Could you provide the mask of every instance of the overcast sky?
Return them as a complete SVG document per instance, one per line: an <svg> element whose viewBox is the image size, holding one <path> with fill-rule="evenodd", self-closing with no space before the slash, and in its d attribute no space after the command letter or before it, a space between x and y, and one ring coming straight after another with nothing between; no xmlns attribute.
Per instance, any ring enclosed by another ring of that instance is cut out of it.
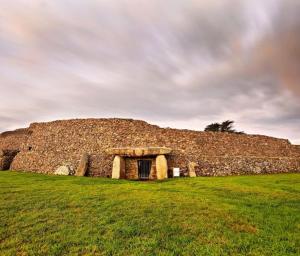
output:
<svg viewBox="0 0 300 256"><path fill-rule="evenodd" d="M142 119L161 126L202 130L208 123L230 119L235 120L237 129L253 134L263 134L290 139L291 142L300 144L300 0L294 0L106 0L48 0L0 0L0 131L27 126L30 122L83 117L124 117Z"/></svg>

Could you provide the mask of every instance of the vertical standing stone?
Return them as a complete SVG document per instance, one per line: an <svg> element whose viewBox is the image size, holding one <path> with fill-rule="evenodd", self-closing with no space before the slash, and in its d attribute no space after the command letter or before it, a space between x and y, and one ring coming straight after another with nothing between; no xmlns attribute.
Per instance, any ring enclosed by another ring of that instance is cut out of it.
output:
<svg viewBox="0 0 300 256"><path fill-rule="evenodd" d="M160 180L167 178L168 178L168 170L167 161L165 155L158 155L156 158L156 165L157 179Z"/></svg>
<svg viewBox="0 0 300 256"><path fill-rule="evenodd" d="M125 178L125 161L123 157L119 156L115 156L113 161L112 178L114 179L118 179Z"/></svg>
<svg viewBox="0 0 300 256"><path fill-rule="evenodd" d="M196 177L195 167L197 166L197 163L193 162L189 162L188 165L188 169L189 177Z"/></svg>
<svg viewBox="0 0 300 256"><path fill-rule="evenodd" d="M84 153L81 158L80 161L80 162L77 169L76 170L75 175L78 176L85 176L88 166L89 157L87 153Z"/></svg>

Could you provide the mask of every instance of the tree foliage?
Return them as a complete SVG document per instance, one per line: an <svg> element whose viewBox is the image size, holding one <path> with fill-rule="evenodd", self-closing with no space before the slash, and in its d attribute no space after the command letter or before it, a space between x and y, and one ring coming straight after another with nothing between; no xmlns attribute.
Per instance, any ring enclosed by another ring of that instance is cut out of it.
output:
<svg viewBox="0 0 300 256"><path fill-rule="evenodd" d="M220 132L236 133L240 134L244 134L245 133L241 131L237 131L233 128L234 124L234 121L230 120L226 120L221 123L213 123L206 126L205 131Z"/></svg>
<svg viewBox="0 0 300 256"><path fill-rule="evenodd" d="M213 123L211 124L207 126L206 125L205 131L209 131L218 132L220 131L221 125L218 123Z"/></svg>

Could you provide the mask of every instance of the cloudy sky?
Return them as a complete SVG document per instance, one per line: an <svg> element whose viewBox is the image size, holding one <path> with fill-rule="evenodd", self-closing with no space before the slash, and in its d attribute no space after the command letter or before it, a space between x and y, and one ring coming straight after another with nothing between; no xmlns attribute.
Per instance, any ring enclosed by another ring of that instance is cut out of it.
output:
<svg viewBox="0 0 300 256"><path fill-rule="evenodd" d="M263 134L290 139L294 143L300 144L300 0L98 0L0 0L0 131L27 126L30 122L82 117L124 117L141 119L163 126L201 130L211 122L233 119L237 123L236 128L252 134Z"/></svg>

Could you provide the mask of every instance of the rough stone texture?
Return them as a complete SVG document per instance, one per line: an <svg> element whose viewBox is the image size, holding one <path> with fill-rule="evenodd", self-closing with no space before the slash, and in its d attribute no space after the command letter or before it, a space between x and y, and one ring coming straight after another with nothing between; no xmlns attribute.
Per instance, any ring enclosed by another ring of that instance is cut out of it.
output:
<svg viewBox="0 0 300 256"><path fill-rule="evenodd" d="M125 178L125 161L123 157L119 156L115 156L113 161L112 176L113 179L118 179Z"/></svg>
<svg viewBox="0 0 300 256"><path fill-rule="evenodd" d="M19 152L18 150L0 150L0 170L9 170L14 158Z"/></svg>
<svg viewBox="0 0 300 256"><path fill-rule="evenodd" d="M271 157L267 158L261 157L240 157L242 156L234 157L207 157L207 156L199 159L196 169L197 176L223 176L230 175L253 174L282 173L293 172L300 172L300 158L278 157Z"/></svg>
<svg viewBox="0 0 300 256"><path fill-rule="evenodd" d="M54 173L56 175L70 175L71 170L70 170L69 166L61 166L57 168Z"/></svg>
<svg viewBox="0 0 300 256"><path fill-rule="evenodd" d="M168 178L168 169L167 160L165 156L166 155L158 155L156 158L156 169L157 179L161 180L167 178Z"/></svg>
<svg viewBox="0 0 300 256"><path fill-rule="evenodd" d="M138 160L151 160L151 168L149 176L149 179L154 179L157 177L161 180L162 171L166 177L168 172L166 160L164 154L170 154L172 151L172 149L164 147L139 147L137 148L111 148L106 150L106 153L109 154L115 155L114 162L113 160L112 178L118 179L120 178L135 179L139 179ZM162 154L162 157L155 160L153 157ZM126 162L123 167L123 159L124 157ZM122 166L121 164L120 160L122 162ZM157 165L159 169L156 168Z"/></svg>
<svg viewBox="0 0 300 256"><path fill-rule="evenodd" d="M198 164L194 162L189 162L188 165L188 176L191 177L196 177L196 175L195 168L198 167Z"/></svg>
<svg viewBox="0 0 300 256"><path fill-rule="evenodd" d="M133 158L129 157L131 158L125 158L125 168L126 172L125 177L127 179L131 179L135 180L139 179L138 170L138 160L150 160L151 162L151 168L149 176L150 181L151 180L156 179L156 168L155 157L145 157L141 158L135 157L137 158Z"/></svg>
<svg viewBox="0 0 300 256"><path fill-rule="evenodd" d="M0 150L19 150L27 145L27 143L26 143L31 134L31 131L27 128L25 129L18 129L14 131L10 131L4 132L0 134Z"/></svg>
<svg viewBox="0 0 300 256"><path fill-rule="evenodd" d="M6 170L11 169L11 164L16 154L18 154L22 147L24 148L29 137L31 133L28 129L17 129L19 130L4 132L0 134L0 170Z"/></svg>
<svg viewBox="0 0 300 256"><path fill-rule="evenodd" d="M32 123L29 128L6 133L0 135L0 149L20 150L12 162L11 169L45 173L53 173L59 166L67 165L74 169L79 166L81 157L86 152L89 156L89 164L86 175L93 176L111 177L112 171L113 156L106 153L109 148L125 148L165 147L172 149L171 154L166 156L168 161L168 168L179 167L182 175L188 176L188 162L194 162L199 166L194 169L197 175L211 176L220 175L231 175L288 172L300 172L299 160L300 156L300 146L292 145L287 140L258 135L246 135L223 133L203 132L173 129L168 128L164 129L147 123L143 121L127 119L77 119L40 123Z"/></svg>
<svg viewBox="0 0 300 256"><path fill-rule="evenodd" d="M137 148L110 148L105 151L108 154L114 155L118 155L132 157L151 156L159 155L163 154L170 154L172 151L172 149L164 147L147 147L141 148L143 147L139 147Z"/></svg>
<svg viewBox="0 0 300 256"><path fill-rule="evenodd" d="M89 158L87 153L84 153L81 158L78 166L75 173L76 176L85 176L85 174L88 168Z"/></svg>

